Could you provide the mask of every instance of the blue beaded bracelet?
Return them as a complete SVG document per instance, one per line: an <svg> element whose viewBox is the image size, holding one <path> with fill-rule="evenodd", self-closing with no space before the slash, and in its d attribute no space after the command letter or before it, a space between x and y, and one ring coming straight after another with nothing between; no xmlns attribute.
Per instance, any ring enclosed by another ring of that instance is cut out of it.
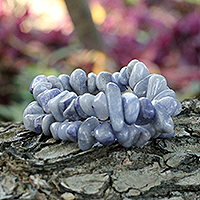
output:
<svg viewBox="0 0 200 200"><path fill-rule="evenodd" d="M30 86L30 90L35 100L26 107L23 114L23 122L26 129L39 133L43 133L47 136L52 136L57 140L63 140L77 142L80 149L84 151L90 149L94 144L98 142L106 146L118 141L123 146L127 148L133 146L142 147L152 138L170 138L175 134L173 121L171 117L181 113L181 104L177 99L175 92L167 87L167 81L162 75L154 74L150 74L148 69L143 63L133 59L129 64L121 69L120 72L110 73L105 71L101 72L97 75L92 72L87 75L82 69L75 69L70 76L62 74L57 77L52 75L51 76L39 75L34 78ZM128 89L133 92L124 92Z"/></svg>

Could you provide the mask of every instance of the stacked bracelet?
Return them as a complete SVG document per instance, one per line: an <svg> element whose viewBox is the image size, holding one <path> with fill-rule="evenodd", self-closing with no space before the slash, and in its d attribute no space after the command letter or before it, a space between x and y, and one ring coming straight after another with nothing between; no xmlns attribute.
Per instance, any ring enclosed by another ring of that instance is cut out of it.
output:
<svg viewBox="0 0 200 200"><path fill-rule="evenodd" d="M33 95L36 101L31 102L25 109L23 115L23 121L26 129L39 133L43 133L48 136L52 135L56 139L78 142L79 148L84 151L89 149L97 142L106 145L110 145L116 140L125 147L129 147L133 146L142 147L152 138L170 138L175 134L173 122L171 117L181 113L181 104L177 99L175 92L167 87L166 79L162 75L154 74L150 74L148 69L143 63L133 59L129 64L121 69L120 72L110 73L105 71L101 72L97 75L92 72L87 75L82 69L75 69L70 76L63 74L57 77L52 75L47 77L44 75L39 75L34 78L30 86L30 91ZM125 92L128 88L132 92Z"/></svg>

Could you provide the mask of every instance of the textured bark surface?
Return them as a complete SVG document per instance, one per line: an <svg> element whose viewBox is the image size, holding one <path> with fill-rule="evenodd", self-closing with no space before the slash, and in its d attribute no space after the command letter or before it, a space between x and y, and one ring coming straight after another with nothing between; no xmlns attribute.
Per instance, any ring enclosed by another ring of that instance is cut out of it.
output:
<svg viewBox="0 0 200 200"><path fill-rule="evenodd" d="M74 143L63 142L48 138L41 134L37 134L26 130L22 123L0 123L0 144L1 148L0 157L0 199L36 199L40 200L49 199L115 199L149 199L180 200L185 199L189 200L200 199L200 103L200 99L189 99L182 102L183 108L181 114L174 118L175 128L177 134L172 138L168 140L158 139L150 142L143 148L132 148L126 149L116 143L108 147L97 146L86 152L81 152Z"/></svg>

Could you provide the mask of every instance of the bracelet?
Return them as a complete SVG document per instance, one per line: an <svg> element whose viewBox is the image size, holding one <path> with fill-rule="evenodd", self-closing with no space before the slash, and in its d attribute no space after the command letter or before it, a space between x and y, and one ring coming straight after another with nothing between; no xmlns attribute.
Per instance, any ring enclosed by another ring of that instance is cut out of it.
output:
<svg viewBox="0 0 200 200"><path fill-rule="evenodd" d="M175 134L173 121L171 117L180 113L182 108L180 103L177 99L175 92L168 88L166 79L161 75L155 74L151 74L145 64L135 59L130 62L118 72L111 73L103 71L97 75L91 71L88 75L81 69L75 69L70 76L62 74L57 77L52 75L48 76L43 75L39 75L34 78L30 86L30 90L35 100L26 107L23 113L23 122L26 129L39 133L43 133L47 136L52 136L57 140L63 140L77 142L80 149L84 151L89 149L97 142L106 146L118 141L123 146L127 148L133 146L142 147L152 138L171 138ZM132 92L125 92L128 88Z"/></svg>

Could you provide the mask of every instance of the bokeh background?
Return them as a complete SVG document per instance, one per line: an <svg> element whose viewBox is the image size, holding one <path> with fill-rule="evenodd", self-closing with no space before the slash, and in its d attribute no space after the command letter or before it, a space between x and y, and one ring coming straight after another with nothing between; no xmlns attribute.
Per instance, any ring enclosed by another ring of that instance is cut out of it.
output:
<svg viewBox="0 0 200 200"><path fill-rule="evenodd" d="M127 64L130 60L136 58L145 63L152 73L158 73L163 75L167 78L169 87L175 90L180 100L200 95L200 0L87 0L51 0L0 0L0 121L18 121L22 120L22 114L23 110L29 102L33 100L32 96L28 90L32 78L38 74L53 75L58 75L62 73L70 74L72 70L78 67L83 68L87 73L91 71L97 73L103 70L106 70L111 72L116 71Z"/></svg>

